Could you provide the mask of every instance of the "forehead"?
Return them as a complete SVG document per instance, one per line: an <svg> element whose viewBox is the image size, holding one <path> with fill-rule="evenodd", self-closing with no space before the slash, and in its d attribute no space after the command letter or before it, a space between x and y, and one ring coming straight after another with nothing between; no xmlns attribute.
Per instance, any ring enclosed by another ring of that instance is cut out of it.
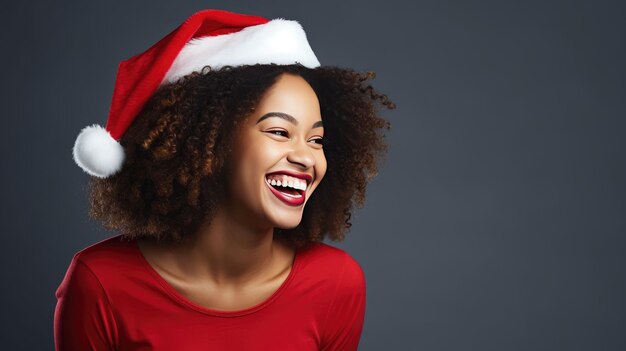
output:
<svg viewBox="0 0 626 351"><path fill-rule="evenodd" d="M299 120L314 121L321 119L319 101L315 92L305 79L299 76L290 74L282 74L277 80L264 94L260 100L252 119L251 123L256 123L259 117L269 112L280 112L288 114Z"/></svg>

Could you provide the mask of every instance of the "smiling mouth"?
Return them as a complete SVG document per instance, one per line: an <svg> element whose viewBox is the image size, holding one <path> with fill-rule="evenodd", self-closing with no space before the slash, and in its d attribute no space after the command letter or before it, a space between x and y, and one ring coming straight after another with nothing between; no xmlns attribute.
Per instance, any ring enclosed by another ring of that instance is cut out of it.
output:
<svg viewBox="0 0 626 351"><path fill-rule="evenodd" d="M303 204L305 200L306 190L301 190L283 186L273 185L265 178L265 182L268 186L271 192L280 200L288 205L293 206L299 206Z"/></svg>
<svg viewBox="0 0 626 351"><path fill-rule="evenodd" d="M286 195L298 198L302 196L304 191L302 190L291 188L293 187L278 185L272 185L266 178L266 183L278 191Z"/></svg>

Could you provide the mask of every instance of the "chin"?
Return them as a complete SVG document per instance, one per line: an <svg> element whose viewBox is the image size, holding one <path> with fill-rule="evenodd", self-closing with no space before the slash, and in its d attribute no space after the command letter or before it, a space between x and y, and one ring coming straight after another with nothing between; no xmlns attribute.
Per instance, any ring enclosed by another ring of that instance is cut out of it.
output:
<svg viewBox="0 0 626 351"><path fill-rule="evenodd" d="M271 222L273 222L273 226L280 229L286 229L284 230L292 229L296 227L301 223L302 219L302 215L298 215L290 214L282 218L276 218ZM288 216L289 218L286 217Z"/></svg>
<svg viewBox="0 0 626 351"><path fill-rule="evenodd" d="M275 223L275 227L282 229L288 230L289 229L293 229L298 226L301 222L301 220L297 220L299 221L291 221L285 222L287 221L282 221L279 223Z"/></svg>

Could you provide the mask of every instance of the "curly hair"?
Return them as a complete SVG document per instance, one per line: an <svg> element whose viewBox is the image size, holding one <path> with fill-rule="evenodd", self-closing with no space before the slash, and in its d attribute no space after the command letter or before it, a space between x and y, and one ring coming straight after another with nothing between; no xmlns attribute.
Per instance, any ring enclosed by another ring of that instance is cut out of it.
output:
<svg viewBox="0 0 626 351"><path fill-rule="evenodd" d="M265 92L284 72L299 75L311 85L319 100L325 133L323 148L328 167L326 175L305 206L301 222L293 229L274 228L274 238L296 247L323 240L327 235L331 241L344 241L354 206L363 207L367 184L378 172L378 165L388 149L381 129L390 129L392 124L378 115L379 104L393 110L396 105L366 82L376 76L374 72L359 73L351 69L327 66L312 69L299 65L257 65L226 66L214 71L207 65L201 72L194 72L172 83L162 86L153 94L120 140L126 155L125 163L119 172L108 178L91 177L88 186L90 205L89 215L103 224L105 228L120 231L125 239L147 237L162 241L179 242L194 235L202 224L210 221L217 207L225 197L224 184L234 134L238 124L253 112Z"/></svg>

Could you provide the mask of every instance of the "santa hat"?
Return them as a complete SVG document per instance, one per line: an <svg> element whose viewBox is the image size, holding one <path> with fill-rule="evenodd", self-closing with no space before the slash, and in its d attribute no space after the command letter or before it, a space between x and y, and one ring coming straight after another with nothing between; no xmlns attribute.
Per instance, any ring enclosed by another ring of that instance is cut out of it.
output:
<svg viewBox="0 0 626 351"><path fill-rule="evenodd" d="M221 10L202 10L192 15L181 25L146 51L120 63L118 69L108 120L105 129L96 124L84 128L76 139L73 150L73 159L88 174L101 178L109 177L120 170L125 159L124 150L118 141L144 105L159 86L176 81L179 78L210 65L212 69L218 69L225 65L234 66L260 64L273 64L285 65L299 63L309 68L321 66L308 42L302 26L296 21L279 18L271 20L262 17L239 14Z"/></svg>

